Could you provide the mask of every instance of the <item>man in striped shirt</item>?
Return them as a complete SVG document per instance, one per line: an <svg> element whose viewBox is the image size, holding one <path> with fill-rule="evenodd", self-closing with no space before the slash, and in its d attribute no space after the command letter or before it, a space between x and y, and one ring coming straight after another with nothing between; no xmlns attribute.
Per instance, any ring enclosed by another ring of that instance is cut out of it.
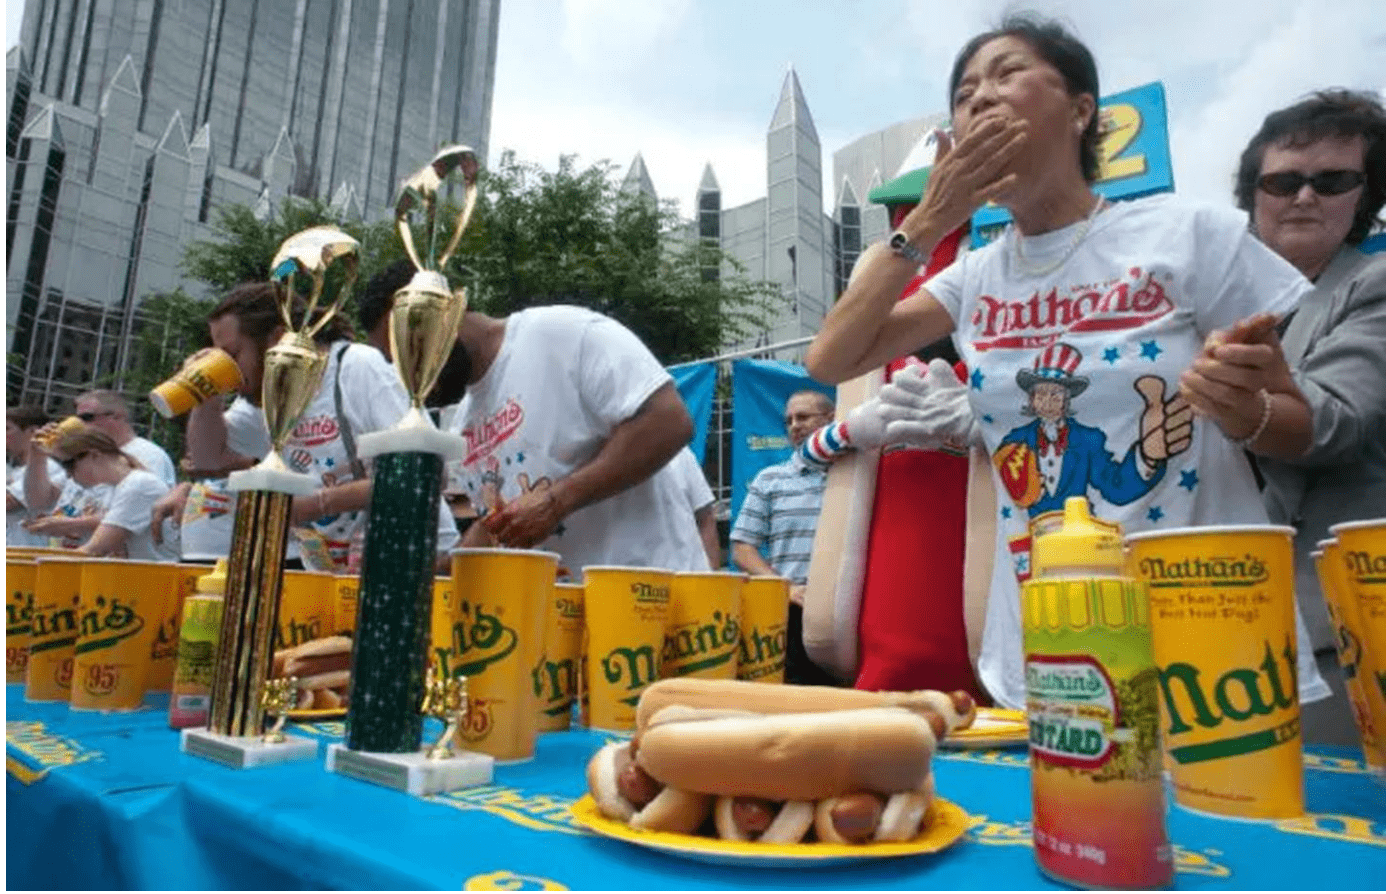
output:
<svg viewBox="0 0 1386 894"><path fill-rule="evenodd" d="M794 451L785 462L762 469L751 482L730 535L733 563L750 575L779 575L792 581L787 634L786 681L792 683L833 684L834 680L810 662L802 644L802 601L826 479L826 467L805 463L798 448L812 432L832 421L834 408L830 399L819 391L807 390L794 393L786 403L785 424Z"/></svg>

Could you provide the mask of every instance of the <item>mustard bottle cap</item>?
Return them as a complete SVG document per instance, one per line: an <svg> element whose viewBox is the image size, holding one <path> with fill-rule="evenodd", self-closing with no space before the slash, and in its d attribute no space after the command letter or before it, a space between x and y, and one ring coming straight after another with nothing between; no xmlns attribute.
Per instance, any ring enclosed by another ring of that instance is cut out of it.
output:
<svg viewBox="0 0 1386 894"><path fill-rule="evenodd" d="M219 558L212 571L207 574L197 578L196 589L198 594L207 594L224 595L228 568L226 558Z"/></svg>
<svg viewBox="0 0 1386 894"><path fill-rule="evenodd" d="M1065 500L1063 522L1057 530L1036 537L1031 548L1032 575L1038 577L1066 570L1119 574L1124 566L1121 526L1092 518L1087 499L1081 495Z"/></svg>

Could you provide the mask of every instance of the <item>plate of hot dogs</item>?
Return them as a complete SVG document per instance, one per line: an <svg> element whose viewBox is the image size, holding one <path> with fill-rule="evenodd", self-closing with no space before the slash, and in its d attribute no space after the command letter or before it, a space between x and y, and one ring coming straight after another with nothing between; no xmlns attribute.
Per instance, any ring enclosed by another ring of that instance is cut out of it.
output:
<svg viewBox="0 0 1386 894"><path fill-rule="evenodd" d="M1024 745L1028 743L1029 729L1024 711L1001 708L983 708L977 709L973 723L969 727L952 730L940 744L944 749L989 749Z"/></svg>
<svg viewBox="0 0 1386 894"><path fill-rule="evenodd" d="M294 720L316 720L343 717L347 712L347 702L349 690L352 641L349 637L339 635L310 640L292 647L276 650L272 660L272 678L296 677L297 698L295 706L287 712L288 718Z"/></svg>
<svg viewBox="0 0 1386 894"><path fill-rule="evenodd" d="M886 693L681 678L653 684L642 697L637 710L637 728L629 741L609 741L590 759L587 769L588 793L571 808L576 822L595 834L697 861L752 866L826 865L933 853L949 847L964 835L970 823L966 811L936 794L931 756L949 730L971 723L976 708L967 694L929 691Z"/></svg>

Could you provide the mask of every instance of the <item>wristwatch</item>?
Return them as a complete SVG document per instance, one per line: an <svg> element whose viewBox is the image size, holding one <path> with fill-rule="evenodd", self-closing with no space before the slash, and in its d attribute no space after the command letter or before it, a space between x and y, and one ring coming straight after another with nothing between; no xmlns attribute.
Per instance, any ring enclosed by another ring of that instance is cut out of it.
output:
<svg viewBox="0 0 1386 894"><path fill-rule="evenodd" d="M888 244L890 249L898 255L916 264L925 264L928 259L920 250L911 243L903 230L897 230L890 236Z"/></svg>

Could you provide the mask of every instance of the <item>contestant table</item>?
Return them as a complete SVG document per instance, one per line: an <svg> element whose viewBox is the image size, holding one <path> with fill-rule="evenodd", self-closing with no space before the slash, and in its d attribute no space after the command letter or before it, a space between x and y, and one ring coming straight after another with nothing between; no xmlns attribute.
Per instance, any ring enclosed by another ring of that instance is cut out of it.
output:
<svg viewBox="0 0 1386 894"><path fill-rule="evenodd" d="M965 838L941 854L833 868L767 869L700 864L589 835L569 819L568 806L585 792L584 762L606 737L586 730L542 735L535 761L497 768L493 785L421 800L328 773L319 761L236 772L181 753L161 707L120 715L83 714L61 705L27 704L18 685L7 692L7 886L12 889L529 889L1029 889L1057 887L1036 870L1030 849L1028 768L1025 750L945 753L935 758L938 791L969 811L972 827ZM1386 790L1366 775L1358 753L1317 748L1305 756L1309 816L1275 824L1221 820L1170 808L1169 827L1177 859L1176 887L1188 889L1373 889L1386 884ZM329 742L342 737L341 722L298 725L296 730Z"/></svg>

